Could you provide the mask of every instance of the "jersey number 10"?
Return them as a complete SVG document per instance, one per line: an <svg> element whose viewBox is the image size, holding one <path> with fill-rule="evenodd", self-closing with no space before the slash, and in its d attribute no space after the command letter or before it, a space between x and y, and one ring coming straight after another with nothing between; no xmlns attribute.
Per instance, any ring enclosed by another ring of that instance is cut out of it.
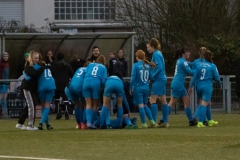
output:
<svg viewBox="0 0 240 160"><path fill-rule="evenodd" d="M140 70L141 78L141 79L145 84L149 79L149 71L147 70Z"/></svg>
<svg viewBox="0 0 240 160"><path fill-rule="evenodd" d="M45 77L52 77L52 75L50 69L45 69L44 72Z"/></svg>

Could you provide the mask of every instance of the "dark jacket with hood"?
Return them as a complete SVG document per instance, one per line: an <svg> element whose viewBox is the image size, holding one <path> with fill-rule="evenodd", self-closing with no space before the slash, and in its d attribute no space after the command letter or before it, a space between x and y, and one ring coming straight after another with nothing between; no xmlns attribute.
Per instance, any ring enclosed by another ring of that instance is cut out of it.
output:
<svg viewBox="0 0 240 160"><path fill-rule="evenodd" d="M70 62L70 64L74 72L76 72L79 68L84 66L84 64L86 61L82 59L77 59L79 60L74 60Z"/></svg>
<svg viewBox="0 0 240 160"><path fill-rule="evenodd" d="M23 80L21 86L21 88L29 91L33 93L37 93L38 85L38 79L39 77L43 72L46 67L44 66L42 66L37 70L32 66L29 65L29 62L27 62L26 66L24 70L24 71L27 75L31 77L31 79L27 81L25 78Z"/></svg>
<svg viewBox="0 0 240 160"><path fill-rule="evenodd" d="M68 84L71 78L73 77L74 73L72 67L67 63L63 60L56 60L52 65L50 68L52 75L55 81L56 86L56 90L59 91L64 91L65 88Z"/></svg>
<svg viewBox="0 0 240 160"><path fill-rule="evenodd" d="M109 70L109 76L111 76L115 73L117 73L117 72L121 74L122 77L121 63L115 58L112 58L109 62L109 67L108 72Z"/></svg>
<svg viewBox="0 0 240 160"><path fill-rule="evenodd" d="M128 75L128 64L126 60L124 59L126 58L121 57L123 58L118 58L121 63L122 77L127 77Z"/></svg>

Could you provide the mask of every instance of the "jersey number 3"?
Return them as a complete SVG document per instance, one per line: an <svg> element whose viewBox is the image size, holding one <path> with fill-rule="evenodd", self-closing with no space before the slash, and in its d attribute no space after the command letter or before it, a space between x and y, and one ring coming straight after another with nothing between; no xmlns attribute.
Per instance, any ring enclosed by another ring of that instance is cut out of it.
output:
<svg viewBox="0 0 240 160"><path fill-rule="evenodd" d="M202 76L201 75L200 80L203 80L205 78L206 70L207 69L203 69L201 70Z"/></svg>

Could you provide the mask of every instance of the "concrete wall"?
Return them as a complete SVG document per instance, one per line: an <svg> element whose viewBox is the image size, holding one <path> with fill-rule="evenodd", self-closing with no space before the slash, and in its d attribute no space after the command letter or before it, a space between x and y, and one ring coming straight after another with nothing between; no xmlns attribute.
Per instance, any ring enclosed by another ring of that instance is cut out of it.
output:
<svg viewBox="0 0 240 160"><path fill-rule="evenodd" d="M54 21L54 0L24 0L24 24L27 25L34 24L35 26L35 28L40 28L44 26L49 26L48 24ZM49 18L49 19L48 23L43 19L47 19L45 18Z"/></svg>

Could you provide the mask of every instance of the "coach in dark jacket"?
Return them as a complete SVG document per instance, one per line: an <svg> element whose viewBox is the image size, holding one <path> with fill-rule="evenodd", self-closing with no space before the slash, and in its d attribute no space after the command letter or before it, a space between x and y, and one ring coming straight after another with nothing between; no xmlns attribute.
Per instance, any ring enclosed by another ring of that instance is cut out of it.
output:
<svg viewBox="0 0 240 160"><path fill-rule="evenodd" d="M124 50L120 49L118 51L118 59L121 63L122 77L127 77L128 75L128 64L126 60L123 56L123 51Z"/></svg>
<svg viewBox="0 0 240 160"><path fill-rule="evenodd" d="M50 69L53 77L55 81L56 87L56 91L55 96L56 98L60 97L60 93L65 101L67 99L64 93L64 90L65 88L68 84L70 80L73 76L74 74L73 70L69 64L64 61L64 55L62 53L58 53L57 55L57 59L52 65Z"/></svg>

